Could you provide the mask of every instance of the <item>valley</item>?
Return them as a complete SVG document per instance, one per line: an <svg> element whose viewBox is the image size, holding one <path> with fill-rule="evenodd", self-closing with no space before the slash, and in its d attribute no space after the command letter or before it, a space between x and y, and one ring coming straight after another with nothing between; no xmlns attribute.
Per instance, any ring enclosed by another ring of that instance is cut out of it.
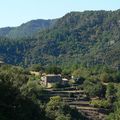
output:
<svg viewBox="0 0 120 120"><path fill-rule="evenodd" d="M97 11L72 12L68 13L62 17L55 19L47 19L49 20L41 19L32 20L15 27L10 27L0 28L0 120L120 120L120 9L112 11L99 10Z"/></svg>

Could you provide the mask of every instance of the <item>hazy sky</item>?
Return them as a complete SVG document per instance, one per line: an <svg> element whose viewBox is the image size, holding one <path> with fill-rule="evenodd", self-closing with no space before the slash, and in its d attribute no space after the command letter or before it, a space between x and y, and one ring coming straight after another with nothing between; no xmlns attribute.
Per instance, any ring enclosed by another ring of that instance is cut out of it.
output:
<svg viewBox="0 0 120 120"><path fill-rule="evenodd" d="M67 13L71 11L76 11L93 10L115 10L120 9L120 0L0 0L0 27L11 26L17 26L23 23L33 19L48 19L57 18L62 16Z"/></svg>

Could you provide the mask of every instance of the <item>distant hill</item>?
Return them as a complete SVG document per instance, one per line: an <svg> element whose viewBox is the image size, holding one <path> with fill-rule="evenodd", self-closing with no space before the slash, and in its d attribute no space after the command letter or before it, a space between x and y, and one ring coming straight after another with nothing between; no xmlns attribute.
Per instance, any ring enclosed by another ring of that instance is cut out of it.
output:
<svg viewBox="0 0 120 120"><path fill-rule="evenodd" d="M17 27L10 27L0 28L0 37L1 37L16 38L14 39L19 38L25 38L32 37L38 32L36 31L44 30L50 28L55 24L56 20L47 20L39 19L37 20L32 20Z"/></svg>
<svg viewBox="0 0 120 120"><path fill-rule="evenodd" d="M115 66L120 64L120 10L115 10L117 11L94 11L76 12L72 12L67 14L61 18L57 20L54 24L54 26L49 29L44 30L40 30L35 37L36 38L28 39L23 39L13 40L5 39L1 38L0 47L0 53L1 57L5 59L5 63L6 62L14 64L29 65L35 63L40 63L44 65L51 64L67 65L71 66L73 64L80 64L90 67L88 66L99 65L104 65Z"/></svg>
<svg viewBox="0 0 120 120"><path fill-rule="evenodd" d="M6 27L4 28L0 28L0 37L4 37L8 35L6 34L10 34L8 33L13 29L15 28L10 27Z"/></svg>

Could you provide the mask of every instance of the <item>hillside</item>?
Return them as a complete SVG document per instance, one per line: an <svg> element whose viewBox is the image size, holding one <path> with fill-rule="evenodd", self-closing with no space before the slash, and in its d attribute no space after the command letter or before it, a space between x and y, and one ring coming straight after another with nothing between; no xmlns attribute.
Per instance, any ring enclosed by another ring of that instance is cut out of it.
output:
<svg viewBox="0 0 120 120"><path fill-rule="evenodd" d="M36 20L32 20L17 27L9 27L1 28L0 31L0 35L1 37L16 38L14 39L19 38L24 38L33 37L37 32L38 31L43 30L47 28L47 29L52 27L56 21L57 20L47 20L40 19Z"/></svg>
<svg viewBox="0 0 120 120"><path fill-rule="evenodd" d="M44 65L49 64L69 65L69 66L73 64L81 64L86 66L101 65L107 65L116 66L120 64L119 60L120 60L120 26L120 10L116 10L118 11L94 11L76 12L72 12L67 14L61 18L57 20L57 21L51 29L47 29L39 32L35 37L35 39L13 40L6 40L6 43L2 38L0 45L0 54L1 56L6 62L14 64L18 64L29 65L35 63L40 63Z"/></svg>
<svg viewBox="0 0 120 120"><path fill-rule="evenodd" d="M10 31L10 30L14 29L11 27L6 27L4 28L0 28L0 36L6 36Z"/></svg>

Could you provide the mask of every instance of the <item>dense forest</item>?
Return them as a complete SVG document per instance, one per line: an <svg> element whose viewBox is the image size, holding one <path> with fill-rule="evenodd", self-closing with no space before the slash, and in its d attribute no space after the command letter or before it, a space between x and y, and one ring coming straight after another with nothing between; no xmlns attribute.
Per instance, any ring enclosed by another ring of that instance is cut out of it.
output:
<svg viewBox="0 0 120 120"><path fill-rule="evenodd" d="M21 25L17 27L10 27L0 28L0 35L1 37L5 37L15 39L21 38L21 39L35 36L37 32L45 29L52 28L57 20L48 20L39 19L35 20L32 20L26 23L24 23Z"/></svg>
<svg viewBox="0 0 120 120"><path fill-rule="evenodd" d="M27 66L33 64L39 63L43 65L53 64L70 66L72 64L79 64L85 66L104 65L108 65L112 67L117 67L119 66L120 52L119 45L120 47L120 33L119 35L120 27L120 10L116 10L118 11L94 11L76 12L72 12L67 14L61 18L58 19L53 21L52 26L53 27L45 27L45 25L41 23L42 27L40 31L38 30L34 36L30 37L30 36L26 37L22 34L21 34L22 32L26 34L30 33L26 30L30 30L29 27L25 29L21 29L17 28L15 28L20 30L16 32L11 32L11 36L15 34L19 37L19 35L24 38L13 38L2 36L0 39L0 56L6 63L24 65L22 66ZM24 25L23 23L22 27L26 27L29 24L28 26L32 26L31 29L34 25L30 25L30 22L26 24Z"/></svg>

